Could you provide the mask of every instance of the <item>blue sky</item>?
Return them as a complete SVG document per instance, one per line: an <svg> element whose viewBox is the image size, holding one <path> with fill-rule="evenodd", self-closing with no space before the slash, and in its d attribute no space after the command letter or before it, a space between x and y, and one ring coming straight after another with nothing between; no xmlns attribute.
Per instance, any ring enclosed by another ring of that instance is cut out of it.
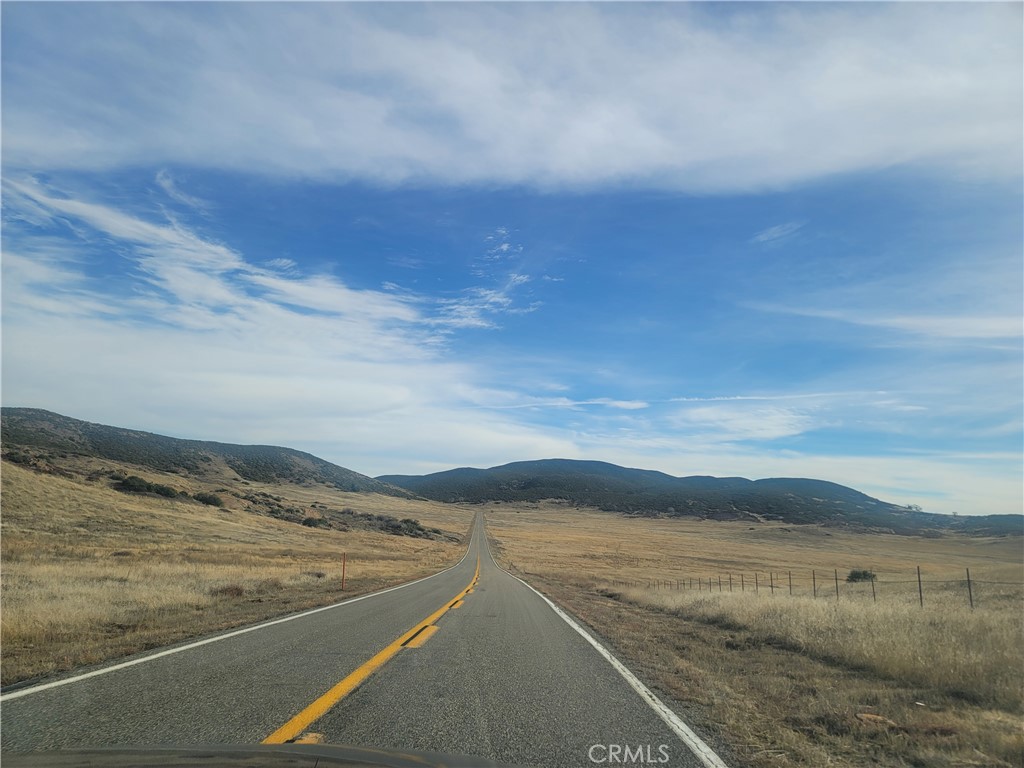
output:
<svg viewBox="0 0 1024 768"><path fill-rule="evenodd" d="M1020 4L101 4L3 3L3 402L174 436L295 446L366 474L413 473L551 457L599 459L681 475L804 476L841 482L890 501L967 514L1022 511L1022 61Z"/></svg>

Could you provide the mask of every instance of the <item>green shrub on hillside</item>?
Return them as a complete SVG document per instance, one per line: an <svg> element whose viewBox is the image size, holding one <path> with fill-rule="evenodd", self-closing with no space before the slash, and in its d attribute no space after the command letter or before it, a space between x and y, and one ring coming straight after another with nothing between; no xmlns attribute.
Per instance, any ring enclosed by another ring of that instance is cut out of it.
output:
<svg viewBox="0 0 1024 768"><path fill-rule="evenodd" d="M177 490L168 486L150 482L140 477L132 475L125 478L114 486L119 491L130 493L153 493L170 498L175 498L180 495Z"/></svg>

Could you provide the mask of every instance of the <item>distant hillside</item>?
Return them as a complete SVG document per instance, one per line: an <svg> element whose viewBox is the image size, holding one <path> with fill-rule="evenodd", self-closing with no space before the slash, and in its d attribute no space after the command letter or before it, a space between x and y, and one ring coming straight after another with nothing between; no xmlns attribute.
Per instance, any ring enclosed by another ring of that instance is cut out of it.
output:
<svg viewBox="0 0 1024 768"><path fill-rule="evenodd" d="M432 500L448 502L533 501L556 498L578 505L643 516L691 516L716 519L774 520L797 524L819 524L880 529L907 534L941 530L956 530L977 535L1024 534L1024 517L1018 515L964 516L956 518L922 512L882 501L845 486L816 479L780 478L757 480L703 476L675 477L661 472L627 468L602 462L554 459L506 464L488 469L463 468L421 476L386 475L377 478Z"/></svg>
<svg viewBox="0 0 1024 768"><path fill-rule="evenodd" d="M408 491L338 466L310 454L284 447L234 444L181 439L87 422L39 409L3 407L0 411L0 437L6 457L18 461L19 450L32 449L92 457L132 464L166 472L186 473L201 477L210 477L222 473L233 473L245 480L259 482L325 483L346 491L370 492L403 497L411 496Z"/></svg>

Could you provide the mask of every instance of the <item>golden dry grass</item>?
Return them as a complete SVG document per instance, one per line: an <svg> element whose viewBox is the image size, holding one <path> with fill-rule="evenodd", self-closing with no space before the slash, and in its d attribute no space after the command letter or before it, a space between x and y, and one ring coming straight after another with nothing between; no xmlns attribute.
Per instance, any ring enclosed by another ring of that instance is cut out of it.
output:
<svg viewBox="0 0 1024 768"><path fill-rule="evenodd" d="M967 605L917 608L903 603L876 604L864 600L842 602L785 595L658 591L626 588L621 597L631 601L726 628L749 630L755 642L780 644L804 654L942 692L1016 713L1024 712L1024 657L1018 643L1024 635L1024 616L1020 612L994 608L970 609Z"/></svg>
<svg viewBox="0 0 1024 768"><path fill-rule="evenodd" d="M127 495L98 484L41 474L5 463L2 472L2 535L0 553L2 568L2 672L3 684L95 662L208 632L318 605L436 572L461 557L462 543L409 538L368 531L339 531L315 529L243 511L237 498L221 492L229 507L220 509L188 501ZM300 507L314 503L415 519L459 537L465 535L472 513L444 505L335 491L324 487L247 485L245 491L265 489ZM220 488L176 477L174 485L193 491ZM167 482L165 475L132 471L153 481ZM347 559L345 592L341 590L342 553Z"/></svg>
<svg viewBox="0 0 1024 768"><path fill-rule="evenodd" d="M636 670L712 729L713 742L726 745L735 764L753 766L1001 766L1024 765L1024 684L1022 552L1020 539L918 538L770 524L636 519L551 503L535 505L490 505L487 526L502 562L563 603L615 647ZM874 603L870 584L840 584L840 600L835 599L833 573L872 569L882 580ZM969 609L963 577L968 566L973 579L1011 584L976 584L977 610ZM811 597L811 569L828 578L817 599ZM915 568L920 564L925 582L925 608L919 607ZM758 573L759 593L740 592L740 573L749 591ZM788 571L794 572L794 597L788 593ZM765 590L769 575L783 589ZM734 577L733 593L727 587L730 572Z"/></svg>

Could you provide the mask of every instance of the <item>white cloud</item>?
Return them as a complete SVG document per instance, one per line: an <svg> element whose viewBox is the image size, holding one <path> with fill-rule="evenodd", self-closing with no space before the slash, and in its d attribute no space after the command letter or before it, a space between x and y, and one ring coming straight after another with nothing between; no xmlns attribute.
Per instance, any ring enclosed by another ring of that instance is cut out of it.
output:
<svg viewBox="0 0 1024 768"><path fill-rule="evenodd" d="M442 311L441 315L435 322L440 326L452 328L495 328L497 324L494 317L502 314L513 315L530 313L540 308L541 304L537 301L524 306L515 304L514 294L517 288L531 280L529 276L514 273L509 275L503 287L497 288L474 287L467 289L457 298L440 300Z"/></svg>
<svg viewBox="0 0 1024 768"><path fill-rule="evenodd" d="M59 195L38 185L21 184L8 204L26 203L90 228L86 241L51 243L8 228L4 235L4 403L43 407L95 421L187 437L325 448L320 454L360 471L390 472L441 452L451 460L505 458L509 451L530 455L574 455L572 442L494 414L478 411L467 421L464 407L482 398L484 375L472 366L447 360L426 301L379 291L354 289L331 276L274 273L247 263L244 255L176 225L156 223L100 203ZM89 275L82 253L97 234L121 251L131 268L116 286Z"/></svg>
<svg viewBox="0 0 1024 768"><path fill-rule="evenodd" d="M961 339L1014 339L1024 336L1024 321L1019 314L1009 315L973 315L965 314L939 315L894 313L888 309L840 310L758 304L750 306L769 311L838 321L846 323L892 330L927 337L950 340Z"/></svg>
<svg viewBox="0 0 1024 768"><path fill-rule="evenodd" d="M801 222L791 222L767 228L757 233L751 238L751 242L756 243L767 243L783 239L794 234L805 225Z"/></svg>
<svg viewBox="0 0 1024 768"><path fill-rule="evenodd" d="M179 188L170 173L166 169L162 169L156 174L155 181L170 198L201 213L207 213L210 205L205 201L190 195Z"/></svg>
<svg viewBox="0 0 1024 768"><path fill-rule="evenodd" d="M750 190L791 185L837 174L907 165L988 178L1020 178L1022 83L1019 4L879 4L649 5L581 4L427 4L411 8L352 4L13 5L5 13L4 164L17 169L109 169L141 164L203 167L327 179L584 187L625 182L696 191Z"/></svg>
<svg viewBox="0 0 1024 768"><path fill-rule="evenodd" d="M716 439L728 442L750 440L769 440L801 434L817 424L807 412L792 408L720 404L690 407L678 410L670 417L672 422L684 431L693 431L707 439Z"/></svg>
<svg viewBox="0 0 1024 768"><path fill-rule="evenodd" d="M568 409L577 410L589 406L601 406L626 411L641 410L650 407L648 402L637 400L622 400L610 398L594 398L582 400L575 400L567 397L549 398L522 397L508 393L492 393L482 393L486 396L478 403L481 407L494 410L519 409ZM500 395L495 402L495 394Z"/></svg>

